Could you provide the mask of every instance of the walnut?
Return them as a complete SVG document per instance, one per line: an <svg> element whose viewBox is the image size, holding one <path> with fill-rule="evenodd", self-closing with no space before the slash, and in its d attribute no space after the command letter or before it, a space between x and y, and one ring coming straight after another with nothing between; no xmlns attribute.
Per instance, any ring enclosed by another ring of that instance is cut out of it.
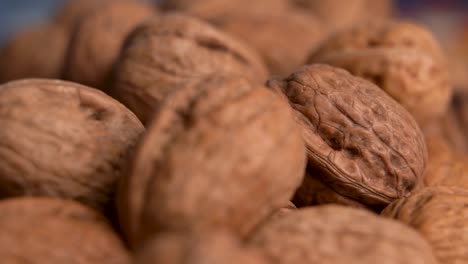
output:
<svg viewBox="0 0 468 264"><path fill-rule="evenodd" d="M468 214L468 192L464 189L444 187L427 187L393 203L382 212L383 215L400 220L418 230L430 243L433 249L434 254L441 264L448 264L465 263L468 252L468 223L466 217Z"/></svg>
<svg viewBox="0 0 468 264"><path fill-rule="evenodd" d="M468 91L459 91L454 94L453 109L457 122L459 125L461 130L464 137L465 142L468 142ZM468 153L468 149L466 152Z"/></svg>
<svg viewBox="0 0 468 264"><path fill-rule="evenodd" d="M61 74L65 55L69 37L67 32L63 27L52 24L45 24L43 25L35 26L19 32L14 35L5 45L0 51L0 83L23 78L58 78Z"/></svg>
<svg viewBox="0 0 468 264"><path fill-rule="evenodd" d="M403 224L375 215L369 211L333 205L326 205L301 209L271 220L260 227L249 241L249 245L262 249L272 262L277 264L302 263L344 264L389 263L423 264L436 263L430 247L420 234Z"/></svg>
<svg viewBox="0 0 468 264"><path fill-rule="evenodd" d="M336 34L325 41L321 48L316 51L309 61L328 64L346 69L355 75L366 78L376 84L404 106L416 119L422 125L444 114L448 108L452 91L448 79L448 71L440 49L430 32L419 26L404 22L373 22L365 23Z"/></svg>
<svg viewBox="0 0 468 264"><path fill-rule="evenodd" d="M122 242L104 217L93 210L72 201L44 198L28 198L24 197L0 201L0 257L3 263L39 263L60 264L64 263L77 264L85 263L90 264L106 263L125 264L131 263L129 254Z"/></svg>
<svg viewBox="0 0 468 264"><path fill-rule="evenodd" d="M239 77L207 77L175 92L161 105L137 151L135 159L118 196L119 213L122 227L133 246L137 246L154 233L169 229L177 230L187 228L196 230L217 228L229 230L237 235L245 236L263 219L275 212L287 203L302 180L305 163L305 152L299 129L294 122L292 112L286 102L278 96L259 85L253 84Z"/></svg>
<svg viewBox="0 0 468 264"><path fill-rule="evenodd" d="M310 65L302 68L283 80L272 80L267 83L269 87L285 95L296 112L296 120L301 127L308 154L308 173L296 197L307 195L309 187L317 190L332 189L324 193L320 199L310 198L308 204L313 204L321 201L350 203L345 201L349 199L371 208L378 210L414 189L422 179L427 159L427 151L423 135L412 116L400 105L372 83L352 75L344 70L324 65ZM319 188L307 177L314 177L324 186ZM295 204L302 207L307 204ZM317 198L321 195L311 194ZM331 197L323 199L323 195Z"/></svg>
<svg viewBox="0 0 468 264"><path fill-rule="evenodd" d="M144 129L137 117L122 105L103 93L93 89L69 82L54 80L29 79L7 83L0 87L0 122L3 126L0 130L0 198L24 195L60 197L74 199L99 209L108 209L117 179L130 151L136 143Z"/></svg>
<svg viewBox="0 0 468 264"><path fill-rule="evenodd" d="M225 31L240 38L253 47L261 54L271 73L278 75L285 75L302 65L305 59L318 45L323 38L325 33L323 26L315 17L298 12L289 11L275 14L267 13L259 13L255 14L245 13L235 13L230 15L213 18L212 22Z"/></svg>
<svg viewBox="0 0 468 264"><path fill-rule="evenodd" d="M268 263L259 250L248 248L235 239L235 237L227 233L213 231L200 234L172 233L164 233L158 234L152 239L143 245L143 247L137 250L135 264L141 264L168 263L175 264L235 264L264 264Z"/></svg>
<svg viewBox="0 0 468 264"><path fill-rule="evenodd" d="M89 13L76 25L68 51L64 74L65 79L73 81L104 90L108 87L109 78L113 67L119 55L125 39L130 32L142 22L155 14L155 10L150 5L136 1L123 1L110 1L106 4L102 4Z"/></svg>
<svg viewBox="0 0 468 264"><path fill-rule="evenodd" d="M116 69L114 82L109 93L128 106L145 124L150 120L154 110L159 102L178 87L188 85L192 82L211 74L224 75L241 75L263 83L267 77L266 71L259 57L242 44L229 36L217 30L208 24L197 19L179 14L168 14L151 20L137 29L128 40Z"/></svg>
<svg viewBox="0 0 468 264"><path fill-rule="evenodd" d="M373 20L377 18L380 19L391 16L393 13L393 0L325 0L327 1L319 0L288 0L292 5L297 7L304 11L308 12L313 15L317 16L325 22L324 25L328 27L331 30L339 30L364 21Z"/></svg>
<svg viewBox="0 0 468 264"><path fill-rule="evenodd" d="M63 5L59 7L57 14L55 15L54 22L63 26L72 30L80 20L90 12L92 12L94 9L106 4L112 0L68 0L64 1ZM120 0L114 0L117 1L122 1Z"/></svg>
<svg viewBox="0 0 468 264"><path fill-rule="evenodd" d="M429 154L429 160L424 180L426 186L452 186L468 188L468 165L466 162L468 159L468 155L457 153L449 146L445 140L436 136L427 138L427 143Z"/></svg>

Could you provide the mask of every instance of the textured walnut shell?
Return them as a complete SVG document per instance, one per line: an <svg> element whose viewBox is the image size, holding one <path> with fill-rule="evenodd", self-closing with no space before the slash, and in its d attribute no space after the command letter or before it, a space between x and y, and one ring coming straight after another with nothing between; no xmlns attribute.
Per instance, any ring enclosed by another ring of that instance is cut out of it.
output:
<svg viewBox="0 0 468 264"><path fill-rule="evenodd" d="M135 246L154 233L162 230L187 228L200 229L217 227L230 230L238 235L245 235L264 218L269 216L287 203L300 183L303 175L305 160L304 146L299 131L292 117L292 112L286 102L260 85L254 85L241 78L226 78L208 77L183 89L176 91L159 109L152 124L140 145L130 172L126 178L119 196L119 214L122 225L131 243Z"/></svg>
<svg viewBox="0 0 468 264"><path fill-rule="evenodd" d="M30 264L39 263L60 264L64 263L77 264L93 264L104 263L127 264L131 263L129 254L121 241L104 217L93 210L72 201L44 198L14 198L0 201L0 257L3 263L26 263Z"/></svg>
<svg viewBox="0 0 468 264"><path fill-rule="evenodd" d="M152 239L144 244L142 248L137 251L135 261L136 264L152 264L156 263L167 264L240 264L264 264L268 263L263 255L257 250L248 248L242 245L232 236L226 233L212 231L202 234L197 234L165 233L158 234Z"/></svg>
<svg viewBox="0 0 468 264"><path fill-rule="evenodd" d="M428 240L432 247L435 255L441 264L451 264L466 263L468 252L468 222L467 218L468 214L468 191L463 189L443 187L427 187L393 203L381 213L385 216L392 217L409 225L416 229Z"/></svg>
<svg viewBox="0 0 468 264"><path fill-rule="evenodd" d="M60 77L63 67L65 55L69 37L67 31L60 26L49 24L37 26L20 32L13 36L0 51L0 83L23 78L56 78Z"/></svg>
<svg viewBox="0 0 468 264"><path fill-rule="evenodd" d="M316 16L317 16L325 22L324 24L332 30L338 30L365 21L372 20L377 18L380 19L391 16L393 12L393 0L325 0L327 1L319 0L288 0L293 5Z"/></svg>
<svg viewBox="0 0 468 264"><path fill-rule="evenodd" d="M424 178L424 182L426 186L449 186L462 187L468 189L468 155L457 153L452 149L450 147L444 139L435 136L427 138L427 142L429 157L427 169Z"/></svg>
<svg viewBox="0 0 468 264"><path fill-rule="evenodd" d="M72 35L72 39L68 51L64 74L65 79L80 83L100 89L105 89L108 85L109 80L112 69L119 55L125 39L130 32L142 22L155 14L155 10L148 4L136 1L110 1L106 5L102 4L84 17L77 25Z"/></svg>
<svg viewBox="0 0 468 264"><path fill-rule="evenodd" d="M296 120L302 128L302 132L306 145L308 156L309 175L316 178L324 185L337 193L364 205L378 209L403 196L416 187L421 180L427 162L427 151L423 135L412 116L400 105L372 83L352 75L344 70L324 65L310 65L302 68L283 80L272 80L268 82L269 87L285 95L296 112ZM307 192L307 186L302 186L297 195L303 191ZM306 178L303 184L309 184Z"/></svg>
<svg viewBox="0 0 468 264"><path fill-rule="evenodd" d="M75 199L97 208L103 209L109 203L122 167L130 151L136 143L144 129L134 114L122 105L103 93L96 90L68 82L36 79L11 82L0 86L0 122L3 126L0 130L0 198L23 195L48 196Z"/></svg>
<svg viewBox="0 0 468 264"><path fill-rule="evenodd" d="M127 41L116 70L114 83L110 92L113 96L133 110L145 124L149 121L157 104L171 92L177 88L188 84L210 74L225 75L242 75L263 83L268 76L260 58L246 47L229 36L217 30L210 25L197 19L179 14L169 14L151 20L136 30Z"/></svg>
<svg viewBox="0 0 468 264"><path fill-rule="evenodd" d="M435 264L436 262L428 244L417 232L400 223L377 216L369 211L333 205L310 207L291 212L281 217L272 219L260 227L253 236L248 244L261 248L271 259L272 263L283 264L295 263L354 264L376 263Z"/></svg>
<svg viewBox="0 0 468 264"><path fill-rule="evenodd" d="M316 62L328 64L346 69L355 75L368 79L376 84L404 106L416 119L420 124L424 124L444 114L448 108L452 92L448 79L448 71L445 63L442 58L441 51L436 42L429 32L419 26L402 22L386 22L372 23L362 24L331 37L312 57L308 62Z"/></svg>
<svg viewBox="0 0 468 264"><path fill-rule="evenodd" d="M323 25L316 19L312 16L297 12L292 11L273 14L264 12L256 14L246 13L231 14L230 16L223 16L214 18L212 22L225 31L233 35L238 37L256 49L262 56L269 69L272 74L285 76L298 67L302 65L307 56L316 48L324 36Z"/></svg>

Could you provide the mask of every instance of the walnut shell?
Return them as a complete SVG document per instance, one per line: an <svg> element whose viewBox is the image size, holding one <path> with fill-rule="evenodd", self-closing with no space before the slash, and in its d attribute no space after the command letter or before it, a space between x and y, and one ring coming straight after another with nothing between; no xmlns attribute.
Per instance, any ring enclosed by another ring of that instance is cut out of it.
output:
<svg viewBox="0 0 468 264"><path fill-rule="evenodd" d="M427 187L395 202L388 206L382 213L385 216L391 217L401 221L411 226L419 231L429 242L433 248L434 254L441 264L449 264L466 263L468 252L468 223L467 219L468 211L468 191L463 189L444 187Z"/></svg>
<svg viewBox="0 0 468 264"><path fill-rule="evenodd" d="M427 138L427 143L429 154L429 160L425 176L424 177L424 182L426 186L449 186L462 187L468 189L468 164L466 163L468 160L468 155L457 153L452 149L450 147L444 139L435 136Z"/></svg>
<svg viewBox="0 0 468 264"><path fill-rule="evenodd" d="M225 34L217 30L210 25L197 19L179 14L169 14L153 19L137 29L127 41L116 70L114 83L110 92L113 96L128 106L145 124L150 121L157 104L171 92L177 88L188 84L210 74L227 75L242 75L263 83L267 77L267 73L259 57L242 44Z"/></svg>
<svg viewBox="0 0 468 264"><path fill-rule="evenodd" d="M210 232L199 234L163 233L157 234L154 238L147 242L136 252L135 264L152 264L156 263L167 264L239 264L264 264L268 263L263 255L257 250L245 247L231 235L223 232Z"/></svg>
<svg viewBox="0 0 468 264"><path fill-rule="evenodd" d="M262 56L269 69L272 74L284 76L303 64L304 61L309 54L314 51L324 36L323 26L317 19L312 16L297 12L290 11L275 14L267 13L253 14L249 13L235 14L213 18L212 22L225 31L233 35L238 37L256 49Z"/></svg>
<svg viewBox="0 0 468 264"><path fill-rule="evenodd" d="M350 264L382 263L389 264L397 263L414 264L419 263L423 264L436 263L430 247L420 234L404 225L375 215L369 211L333 205L310 207L291 212L281 217L272 219L260 227L252 237L249 243L252 246L256 246L263 250L273 263L282 264L297 263Z"/></svg>
<svg viewBox="0 0 468 264"><path fill-rule="evenodd" d="M65 79L73 81L104 90L108 85L109 80L112 69L119 55L125 39L130 32L145 20L154 15L155 11L151 5L136 1L111 1L94 9L84 17L77 25L72 35L72 39L68 51L64 75Z"/></svg>
<svg viewBox="0 0 468 264"><path fill-rule="evenodd" d="M128 155L144 129L137 117L122 105L103 93L90 88L69 82L40 79L30 79L12 82L0 86L0 122L3 126L0 130L0 194L2 198L21 195L48 196L74 199L100 209L107 209L117 180Z"/></svg>
<svg viewBox="0 0 468 264"><path fill-rule="evenodd" d="M65 55L69 37L67 31L61 26L50 24L44 24L18 32L12 37L0 51L0 83L23 78L56 78L60 77L63 67Z"/></svg>
<svg viewBox="0 0 468 264"><path fill-rule="evenodd" d="M64 1L63 5L59 7L57 14L55 15L54 22L63 26L72 30L80 20L90 12L92 12L94 9L106 4L112 0L68 0ZM115 0L120 1L122 0Z"/></svg>
<svg viewBox="0 0 468 264"><path fill-rule="evenodd" d="M405 107L416 119L422 125L444 114L448 108L452 92L448 79L448 70L443 58L442 53L431 33L419 26L404 22L373 22L361 24L337 34L325 41L321 48L308 61L328 64L346 69L355 75L368 79L376 84Z"/></svg>
<svg viewBox="0 0 468 264"><path fill-rule="evenodd" d="M177 230L189 227L195 230L216 227L229 230L238 235L244 236L265 217L269 216L287 203L300 183L303 175L305 163L305 151L299 130L292 117L292 112L286 102L260 85L251 84L244 79L236 77L221 78L216 76L202 79L200 81L175 92L159 109L152 124L137 151L135 160L119 194L119 215L124 230L133 246L137 245L152 234L162 230L173 229Z"/></svg>
<svg viewBox="0 0 468 264"><path fill-rule="evenodd" d="M287 97L291 105L295 110L297 121L302 128L303 137L306 143L310 176L314 177L337 194L378 210L414 189L422 179L427 159L427 151L423 135L412 116L401 106L375 85L363 79L353 76L344 70L324 65L310 65L302 68L283 80L270 80L268 86ZM296 195L307 192L307 177Z"/></svg>
<svg viewBox="0 0 468 264"><path fill-rule="evenodd" d="M115 78L110 93L116 98L132 109L145 124L150 121L154 111L160 101L180 86L188 82L199 79L211 74L228 75L242 75L263 83L268 76L260 58L246 47L229 36L217 30L208 24L197 19L179 14L169 14L158 18L153 19L137 29L128 40L117 67Z"/></svg>
<svg viewBox="0 0 468 264"><path fill-rule="evenodd" d="M460 91L454 94L453 109L453 110L456 116L456 119L464 136L465 142L468 142L468 91Z"/></svg>
<svg viewBox="0 0 468 264"><path fill-rule="evenodd" d="M129 254L122 242L104 217L91 209L72 201L44 198L24 198L9 199L0 201L0 257L3 263L26 263L31 264L38 263L60 264L64 263L77 264L85 263L90 264L106 263L125 264L131 263Z"/></svg>

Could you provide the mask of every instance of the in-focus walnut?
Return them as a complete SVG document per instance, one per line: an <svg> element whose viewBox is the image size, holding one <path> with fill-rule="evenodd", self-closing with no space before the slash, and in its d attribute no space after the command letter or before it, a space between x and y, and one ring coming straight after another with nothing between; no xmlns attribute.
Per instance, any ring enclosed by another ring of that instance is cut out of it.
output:
<svg viewBox="0 0 468 264"><path fill-rule="evenodd" d="M152 264L156 263L167 264L263 264L269 263L259 250L244 246L231 235L227 233L212 231L201 234L171 233L162 233L158 234L152 239L145 243L136 253L135 264Z"/></svg>
<svg viewBox="0 0 468 264"><path fill-rule="evenodd" d="M426 138L429 155L428 164L424 179L425 186L451 186L462 187L468 189L468 156L465 154L457 153L448 145L444 139L436 136Z"/></svg>
<svg viewBox="0 0 468 264"><path fill-rule="evenodd" d="M416 192L389 205L382 213L385 216L391 217L401 221L411 226L416 229L428 240L432 247L434 253L440 264L457 264L466 263L468 252L468 223L467 219L468 213L468 191L464 189L444 187L427 187Z"/></svg>
<svg viewBox="0 0 468 264"><path fill-rule="evenodd" d="M307 150L309 172L296 195L303 201L307 201L312 204L322 201L330 202L335 199L341 203L350 204L345 200L350 199L365 206L378 210L414 189L422 179L427 159L427 151L423 135L412 116L400 105L372 83L352 75L344 70L324 65L310 65L302 68L283 80L272 80L267 83L269 87L286 96L296 113L296 119L301 127ZM308 188L324 191L323 195L311 194L315 197L322 197L316 202L312 196L309 200L302 197L309 194ZM318 189L316 183L306 178L314 177L324 185ZM326 187L332 190L325 192Z"/></svg>
<svg viewBox="0 0 468 264"><path fill-rule="evenodd" d="M317 19L312 16L297 12L290 11L275 14L260 12L255 14L247 13L239 13L213 18L211 22L227 32L242 39L256 49L262 56L269 69L272 74L284 76L303 64L308 55L316 48L324 36L323 26Z"/></svg>
<svg viewBox="0 0 468 264"><path fill-rule="evenodd" d="M60 77L64 63L64 59L69 38L66 30L60 26L51 24L45 24L21 31L13 36L0 51L0 83L23 78L56 78Z"/></svg>
<svg viewBox="0 0 468 264"><path fill-rule="evenodd" d="M419 26L404 22L383 21L379 22L364 23L334 35L324 42L321 48L316 51L308 61L328 64L346 69L355 75L368 79L376 84L405 107L416 119L422 126L444 114L448 108L452 92L448 79L448 71L441 51L431 33Z"/></svg>
<svg viewBox="0 0 468 264"><path fill-rule="evenodd" d="M23 198L0 200L0 257L3 263L24 263L33 264L38 263L60 264L64 263L77 264L97 264L104 263L127 264L131 263L130 256L123 243L103 216L91 209L72 201L44 198Z"/></svg>
<svg viewBox="0 0 468 264"><path fill-rule="evenodd" d="M107 88L111 72L116 61L119 55L125 39L129 33L141 23L156 13L154 8L151 5L136 1L124 0L119 1L110 1L94 9L84 17L80 21L75 28L72 37L68 50L64 73L64 78L73 81L103 90Z"/></svg>
<svg viewBox="0 0 468 264"><path fill-rule="evenodd" d="M241 75L263 83L267 77L267 72L260 58L252 51L229 36L217 30L210 25L197 19L179 14L169 14L153 19L137 29L129 38L123 51L115 73L115 80L110 91L112 95L133 110L145 124L150 121L157 104L171 92L179 87L188 85L192 82L211 74L224 75Z"/></svg>
<svg viewBox="0 0 468 264"><path fill-rule="evenodd" d="M30 196L49 196L74 199L100 209L106 209L114 192L116 181L121 173L121 168L127 160L129 153L144 130L137 117L122 105L100 91L69 82L40 79L30 79L7 83L0 87L0 122L3 126L0 130L0 198L23 195Z"/></svg>
<svg viewBox="0 0 468 264"><path fill-rule="evenodd" d="M393 12L393 0L325 0L327 1L319 0L287 0L293 5L320 18L331 31L346 28L364 21L386 18L391 16Z"/></svg>
<svg viewBox="0 0 468 264"><path fill-rule="evenodd" d="M292 196L302 180L305 163L305 152L299 129L294 122L292 111L283 99L259 85L252 84L241 78L235 77L223 78L212 76L201 80L173 93L160 107L150 128L139 146L134 162L118 196L119 214L122 226L131 244L136 246L156 232L169 229L191 228L195 230L207 228L212 229L216 227L229 230L237 235L245 236L261 221L285 205Z"/></svg>
<svg viewBox="0 0 468 264"><path fill-rule="evenodd" d="M298 263L349 264L383 263L388 264L398 263L405 264L435 264L436 262L430 247L420 234L403 224L380 217L368 211L333 205L326 205L301 209L271 220L260 227L249 241L249 245L258 247L263 250L273 263L281 264Z"/></svg>

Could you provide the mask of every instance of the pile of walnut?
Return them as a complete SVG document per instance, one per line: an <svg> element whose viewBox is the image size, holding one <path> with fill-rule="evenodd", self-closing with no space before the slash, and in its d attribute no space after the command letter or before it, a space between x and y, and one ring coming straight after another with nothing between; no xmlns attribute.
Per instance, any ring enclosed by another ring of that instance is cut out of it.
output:
<svg viewBox="0 0 468 264"><path fill-rule="evenodd" d="M320 263L451 264L468 263L468 86L453 88L448 60L430 32L421 26L396 19L390 0L197 0L165 0L156 5L139 0L71 0L46 24L28 29L12 37L0 51L0 198L0 257L3 263L215 264L222 263L273 264Z"/></svg>

